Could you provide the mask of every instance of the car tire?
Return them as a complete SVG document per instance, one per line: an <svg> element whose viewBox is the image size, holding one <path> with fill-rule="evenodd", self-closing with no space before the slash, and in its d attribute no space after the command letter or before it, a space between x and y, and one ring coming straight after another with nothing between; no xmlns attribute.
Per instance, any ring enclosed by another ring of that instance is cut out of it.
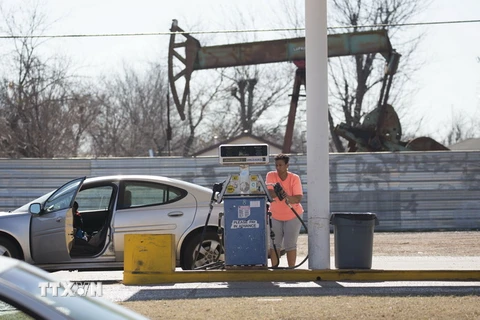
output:
<svg viewBox="0 0 480 320"><path fill-rule="evenodd" d="M20 252L15 244L10 240L9 239L0 237L0 255L9 257L17 259L21 259L21 255Z"/></svg>
<svg viewBox="0 0 480 320"><path fill-rule="evenodd" d="M224 250L217 233L213 231L206 231L202 244L202 248L198 254L196 258L197 250L198 246L201 240L202 232L199 233L192 237L186 245L182 259L182 269L185 270L199 269L203 266L212 266L218 263L222 264L224 260ZM197 261L194 264L195 256Z"/></svg>

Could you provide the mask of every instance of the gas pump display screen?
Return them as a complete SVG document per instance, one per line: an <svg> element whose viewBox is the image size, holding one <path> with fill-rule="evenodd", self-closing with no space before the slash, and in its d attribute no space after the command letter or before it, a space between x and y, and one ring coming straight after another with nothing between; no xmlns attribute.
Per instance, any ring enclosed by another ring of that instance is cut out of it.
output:
<svg viewBox="0 0 480 320"><path fill-rule="evenodd" d="M219 150L219 157L220 163L224 165L247 164L267 164L269 159L269 146L266 144L226 144L224 145L220 145Z"/></svg>
<svg viewBox="0 0 480 320"><path fill-rule="evenodd" d="M221 154L219 155L222 157L263 157L268 156L268 145L225 145L220 147Z"/></svg>

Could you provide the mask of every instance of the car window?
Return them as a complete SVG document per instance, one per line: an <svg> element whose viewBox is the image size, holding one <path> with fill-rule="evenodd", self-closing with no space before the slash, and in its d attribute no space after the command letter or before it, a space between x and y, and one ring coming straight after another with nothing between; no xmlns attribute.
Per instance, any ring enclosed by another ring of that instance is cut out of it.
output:
<svg viewBox="0 0 480 320"><path fill-rule="evenodd" d="M22 311L16 308L5 301L4 301L2 297L0 297L0 319L5 319L5 320L9 319L14 320L22 320L35 319Z"/></svg>
<svg viewBox="0 0 480 320"><path fill-rule="evenodd" d="M120 197L119 202L119 209L133 207L156 205L171 203L179 200L187 195L187 191L179 188L167 185L147 182L125 182L123 190L123 197Z"/></svg>
<svg viewBox="0 0 480 320"><path fill-rule="evenodd" d="M52 191L48 193L18 208L13 211L14 212L27 212L28 210L28 209L32 203L42 203L49 198L51 194L53 194L54 191Z"/></svg>
<svg viewBox="0 0 480 320"><path fill-rule="evenodd" d="M68 208L70 208L72 203L73 198L77 192L78 189L85 179L86 178L81 178L69 182L60 188L56 190L46 202L45 201L44 210L47 212L51 212Z"/></svg>
<svg viewBox="0 0 480 320"><path fill-rule="evenodd" d="M89 319L88 315L96 319L132 319L131 311L120 308L114 304L97 297L93 297L78 295L67 295L65 291L65 286L63 282L58 283L60 286L55 290L49 287L43 293L40 284L52 283L52 279L44 277L37 273L33 273L29 270L20 267L10 269L2 273L2 278L20 290L25 294L28 294L43 303L73 319Z"/></svg>
<svg viewBox="0 0 480 320"><path fill-rule="evenodd" d="M112 197L114 190L113 186L109 185L107 186L103 186L86 189L79 192L75 200L79 203L82 211L95 210L108 210L110 201Z"/></svg>

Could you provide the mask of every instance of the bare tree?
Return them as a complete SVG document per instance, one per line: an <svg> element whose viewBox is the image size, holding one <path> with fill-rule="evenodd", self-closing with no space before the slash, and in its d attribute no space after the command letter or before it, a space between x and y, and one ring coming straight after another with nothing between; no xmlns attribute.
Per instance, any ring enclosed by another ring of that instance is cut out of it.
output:
<svg viewBox="0 0 480 320"><path fill-rule="evenodd" d="M88 130L92 143L92 152L98 156L143 156L148 155L150 149L154 150L156 154L165 154L168 148L167 131L167 86L162 68L158 65L152 65L150 69L143 75L125 66L121 74L116 74L112 80L104 80L105 85L104 92L98 96L100 107L100 112L95 122Z"/></svg>
<svg viewBox="0 0 480 320"><path fill-rule="evenodd" d="M330 111L335 115L330 115L329 122L332 137L338 151L346 151L333 130L334 117L341 115L347 125L354 126L359 124L364 114L376 107L379 94L379 88L378 84L382 82L384 77L383 68L385 61L377 52L364 55L358 55L351 57L344 57L330 60L330 72L331 94ZM329 4L331 18L337 25L350 26L351 32L380 29L388 30L391 39L401 39L397 35L400 31L398 25L405 23L428 6L428 1L408 0L403 1L393 0L331 0ZM405 82L412 74L416 68L410 59L421 37L420 35L396 47L402 50L402 69L396 76L395 84L391 91L398 90L391 94L392 101L398 101L397 95Z"/></svg>
<svg viewBox="0 0 480 320"><path fill-rule="evenodd" d="M98 95L99 105L99 113L94 123L88 128L89 141L90 141L87 153L97 156L119 156L123 154L121 148L123 141L123 137L124 131L127 127L127 123L126 117L123 116L123 110L120 109L117 104L114 97L110 96L108 90L107 92L103 92Z"/></svg>
<svg viewBox="0 0 480 320"><path fill-rule="evenodd" d="M232 134L236 135L240 133L254 133L254 124L261 120L263 115L273 108L282 106L287 104L287 99L290 88L289 84L291 80L286 71L279 66L266 65L262 66L250 66L234 68L231 80L233 84L230 91L231 96L235 99L237 105L237 109L231 121ZM277 121L273 125L278 126Z"/></svg>
<svg viewBox="0 0 480 320"><path fill-rule="evenodd" d="M450 128L447 132L444 139L442 141L443 145L449 146L464 140L468 139L473 138L479 135L478 126L478 121L474 118L466 118L458 112L452 112L452 116L451 121Z"/></svg>
<svg viewBox="0 0 480 320"><path fill-rule="evenodd" d="M226 69L221 72L227 79L223 88L212 105L206 119L204 128L208 129L201 137L201 145L206 147L219 141L230 139L245 133L257 135L266 139L275 138L270 141L277 141L281 143L287 116L287 108L281 108L288 105L287 101L289 90L289 78L285 73L279 74L278 66L269 65L261 66L249 66Z"/></svg>
<svg viewBox="0 0 480 320"><path fill-rule="evenodd" d="M89 86L82 88L80 83L77 87L77 92L71 94L71 97L68 101L70 111L76 118L74 125L70 128L72 137L72 146L71 150L65 150L69 152L69 156L76 157L83 153L91 154L87 151L90 149L91 142L89 139L88 132L92 126L96 123L100 114L100 101L96 92L97 88L93 88Z"/></svg>
<svg viewBox="0 0 480 320"><path fill-rule="evenodd" d="M414 52L422 37L422 34L406 36L403 28L398 25L408 22L429 5L430 1L408 0L403 1L393 0L328 0L328 20L330 29L329 34L383 29L387 30L393 45L402 55L400 68L395 77L390 95L390 103L394 105L401 119L405 109L400 106L407 100L406 95L400 96L399 93L404 93L405 84L419 67L420 63L414 62ZM344 151L345 147L339 136L335 133L334 129L339 122L344 122L351 126L359 124L365 114L377 106L380 88L379 84L383 81L384 73L385 59L376 53L372 54L329 58L329 111L328 118L331 137L331 150ZM281 4L275 4L272 9L276 14L276 18L273 22L276 27L291 28L286 34L298 36L304 32L298 32L305 26L304 11L304 1L300 0L294 1L280 0Z"/></svg>
<svg viewBox="0 0 480 320"><path fill-rule="evenodd" d="M4 32L12 36L12 51L4 58L2 82L0 86L0 117L4 127L0 133L1 155L9 157L50 157L69 156L76 153L77 143L79 136L75 136L83 126L79 121L83 115L78 113L86 109L76 109L77 113L74 113L73 104L75 94L72 89L73 77L69 75L68 70L69 66L65 59L54 57L46 59L41 56L38 49L42 43L39 39L31 36L41 34L48 28L47 22L37 3L18 9L20 11L8 11L4 8L0 9L4 23L2 27ZM27 19L17 19L20 14L26 15Z"/></svg>
<svg viewBox="0 0 480 320"><path fill-rule="evenodd" d="M188 98L186 108L187 108L185 129L185 137L181 139L183 146L183 150L182 155L185 157L194 153L196 149L196 145L198 145L200 141L196 141L197 136L201 135L199 131L199 128L203 123L207 116L207 112L212 110L212 106L215 102L217 96L223 85L223 77L221 76L213 82L214 87L204 83L203 85L197 84L195 89ZM214 118L215 111L211 114Z"/></svg>
<svg viewBox="0 0 480 320"><path fill-rule="evenodd" d="M204 125L197 129L200 133L198 146L205 146L219 140L232 138L242 133L256 134L256 127L263 126L262 122L268 122L272 114L279 115L279 108L288 107L288 95L291 89L290 84L294 76L294 70L291 65L271 63L235 66L244 62L238 61L230 66L226 66L221 60L222 69L214 71L204 71L195 73L196 78L201 73L214 87L223 80L222 87L218 91L214 99L210 101L209 112L205 115ZM230 29L242 30L246 28L251 28L256 22L248 13L236 10L234 5L229 5L228 12L222 15L229 21L223 23ZM259 41L259 34L231 33L223 40L228 43L221 46L226 46L230 43L238 44ZM282 125L286 123L279 124L276 118L274 123L270 121L270 127ZM206 41L201 41L203 49L207 47ZM190 90L195 90L195 85L190 84ZM219 35L215 41L222 42Z"/></svg>

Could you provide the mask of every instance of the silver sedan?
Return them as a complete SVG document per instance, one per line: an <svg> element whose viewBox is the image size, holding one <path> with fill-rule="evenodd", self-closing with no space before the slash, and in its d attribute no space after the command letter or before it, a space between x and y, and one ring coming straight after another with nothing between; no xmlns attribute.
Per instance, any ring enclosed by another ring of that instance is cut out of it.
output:
<svg viewBox="0 0 480 320"><path fill-rule="evenodd" d="M120 175L89 178L82 177L69 182L57 189L13 211L0 213L0 254L22 260L47 270L83 270L122 269L124 258L124 234L174 234L176 241L176 254L177 266L187 270L214 263L223 260L223 252L219 236L221 230L217 219L224 206L215 203L215 192L207 188L191 183L159 176L147 175ZM81 226L74 225L76 210L81 218ZM73 204L78 205L78 212Z"/></svg>

